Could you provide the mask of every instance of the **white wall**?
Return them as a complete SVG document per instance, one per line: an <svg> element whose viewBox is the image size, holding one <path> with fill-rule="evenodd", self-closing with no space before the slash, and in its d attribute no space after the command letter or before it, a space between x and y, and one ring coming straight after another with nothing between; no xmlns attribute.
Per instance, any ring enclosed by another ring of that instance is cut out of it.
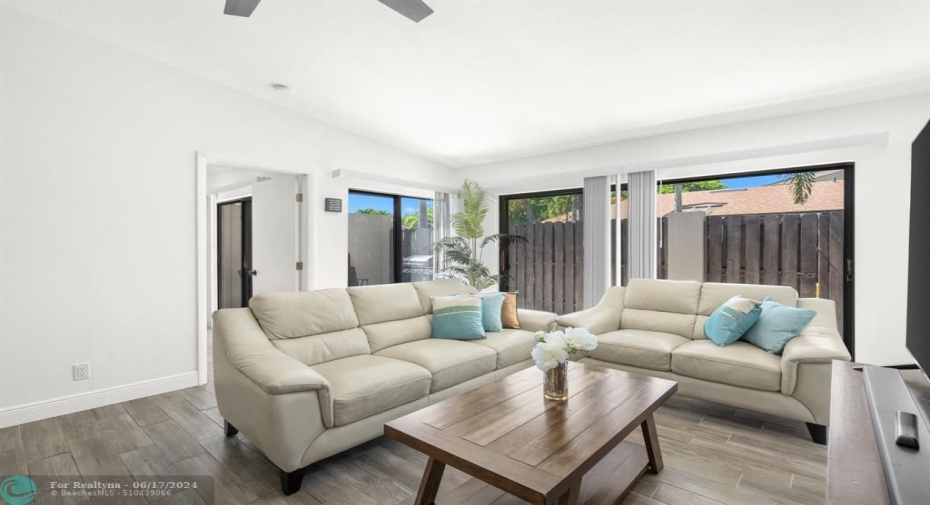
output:
<svg viewBox="0 0 930 505"><path fill-rule="evenodd" d="M454 176L450 169L344 130L317 121L130 52L0 7L0 304L0 424L12 421L23 404L194 372L196 364L195 152L200 151L249 162L253 165L298 167L311 175L311 227L316 238L311 253L315 287L341 286L346 284L347 214L322 213L323 197L346 198L348 186L366 187L366 181L329 178L330 171L341 167L449 186ZM71 364L91 361L94 377L82 382L71 381Z"/></svg>
<svg viewBox="0 0 930 505"><path fill-rule="evenodd" d="M846 161L855 161L855 219L856 297L855 332L857 360L877 364L899 364L912 362L904 348L905 332L910 160L911 142L930 117L930 94L918 95L712 128L646 138L479 166L459 172L462 177L471 177L500 193L582 186L581 177L572 173L625 165L712 155L883 132L889 133L889 142L876 144L698 165L683 165L659 170L660 178L671 178L722 174Z"/></svg>

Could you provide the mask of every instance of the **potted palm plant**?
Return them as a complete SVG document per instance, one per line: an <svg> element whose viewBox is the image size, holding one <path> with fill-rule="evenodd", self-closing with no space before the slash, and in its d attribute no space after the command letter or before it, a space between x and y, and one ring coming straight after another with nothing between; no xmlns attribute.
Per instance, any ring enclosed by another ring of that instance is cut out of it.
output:
<svg viewBox="0 0 930 505"><path fill-rule="evenodd" d="M483 254L485 247L492 243L498 243L505 248L513 241L525 241L525 237L498 233L485 236L483 224L492 202L491 197L478 183L466 178L458 194L464 210L451 215L451 224L456 236L442 238L435 245L438 252L443 255L445 264L444 273L453 277L463 279L467 284L480 291L498 284L502 278L502 274L492 274L483 261Z"/></svg>

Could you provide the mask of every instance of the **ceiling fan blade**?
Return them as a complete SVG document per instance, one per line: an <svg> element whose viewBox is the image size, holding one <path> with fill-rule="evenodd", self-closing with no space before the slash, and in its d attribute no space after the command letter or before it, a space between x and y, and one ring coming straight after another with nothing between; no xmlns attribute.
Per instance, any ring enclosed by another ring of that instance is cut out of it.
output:
<svg viewBox="0 0 930 505"><path fill-rule="evenodd" d="M378 1L411 20L415 22L419 22L434 12L432 9L421 0L378 0Z"/></svg>
<svg viewBox="0 0 930 505"><path fill-rule="evenodd" d="M224 14L245 17L249 17L255 9L261 0L226 0L224 11Z"/></svg>

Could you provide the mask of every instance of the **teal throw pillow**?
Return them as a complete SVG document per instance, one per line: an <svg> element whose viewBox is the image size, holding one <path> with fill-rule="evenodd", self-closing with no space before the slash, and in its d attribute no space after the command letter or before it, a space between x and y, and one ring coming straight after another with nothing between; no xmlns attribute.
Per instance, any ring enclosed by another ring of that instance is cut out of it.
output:
<svg viewBox="0 0 930 505"><path fill-rule="evenodd" d="M505 293L485 293L480 295L482 300L482 321L483 327L486 332L499 332L503 330L501 315L503 304L506 296Z"/></svg>
<svg viewBox="0 0 930 505"><path fill-rule="evenodd" d="M801 330L807 326L816 315L816 311L791 307L775 302L766 297L762 304L762 312L758 322L744 335L743 339L773 354L781 353L788 341L798 335Z"/></svg>
<svg viewBox="0 0 930 505"><path fill-rule="evenodd" d="M482 320L482 298L477 295L458 295L456 296L432 297L433 314L432 327L432 337L443 339L469 340L486 338Z"/></svg>
<svg viewBox="0 0 930 505"><path fill-rule="evenodd" d="M729 346L741 338L758 320L762 312L760 302L739 296L734 296L714 311L704 324L704 332L706 337L721 347Z"/></svg>

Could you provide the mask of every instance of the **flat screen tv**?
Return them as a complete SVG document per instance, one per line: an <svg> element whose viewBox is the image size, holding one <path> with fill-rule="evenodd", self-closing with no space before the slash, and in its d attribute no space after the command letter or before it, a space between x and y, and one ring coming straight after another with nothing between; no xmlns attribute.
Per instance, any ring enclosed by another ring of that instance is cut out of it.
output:
<svg viewBox="0 0 930 505"><path fill-rule="evenodd" d="M930 123L928 123L912 143L912 165L910 190L910 224L909 245L906 347L924 373L930 375Z"/></svg>

